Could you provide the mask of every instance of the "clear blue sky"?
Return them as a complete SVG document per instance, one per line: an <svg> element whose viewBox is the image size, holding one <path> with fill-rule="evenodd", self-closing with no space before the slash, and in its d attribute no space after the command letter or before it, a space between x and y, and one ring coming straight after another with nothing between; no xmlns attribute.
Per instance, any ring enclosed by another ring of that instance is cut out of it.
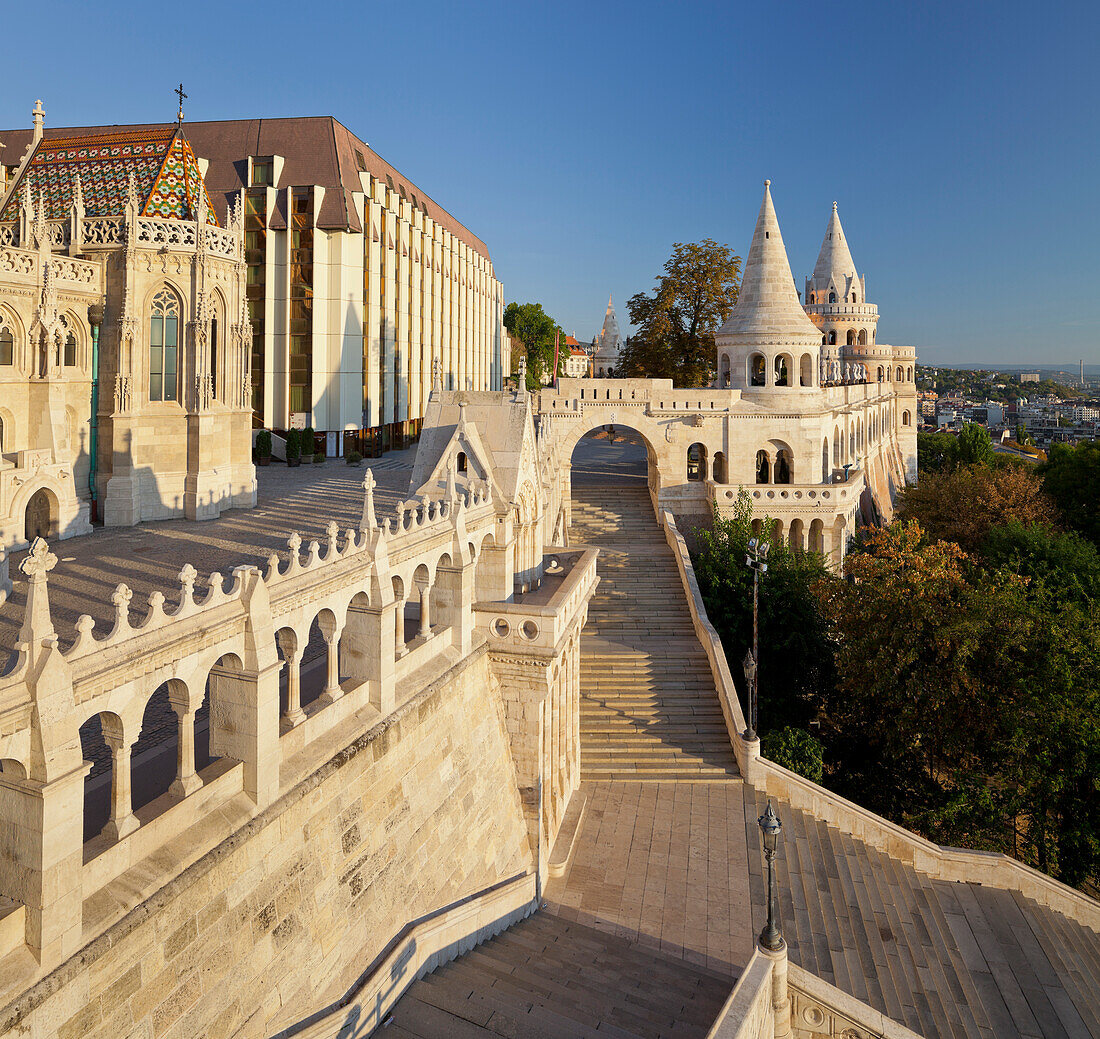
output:
<svg viewBox="0 0 1100 1039"><path fill-rule="evenodd" d="M487 242L509 299L541 301L565 328L589 339L600 325L608 293L613 293L625 328L625 298L650 288L674 242L713 237L746 253L765 178L769 178L797 282L810 273L834 198L871 300L880 307L882 341L917 345L928 362L1100 362L1100 211L1099 12L1091 3L633 3L288 3L278 0L250 8L199 1L178 9L126 3L23 3L6 11L0 126L27 126L34 98L43 97L49 125L172 120L175 84L184 80L189 119L334 114Z"/></svg>

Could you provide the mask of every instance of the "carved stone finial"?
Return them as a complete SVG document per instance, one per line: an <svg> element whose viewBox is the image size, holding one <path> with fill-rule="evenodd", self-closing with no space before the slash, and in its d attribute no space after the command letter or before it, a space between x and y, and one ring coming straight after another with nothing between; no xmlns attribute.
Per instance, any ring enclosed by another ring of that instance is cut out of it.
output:
<svg viewBox="0 0 1100 1039"><path fill-rule="evenodd" d="M520 393L526 392L527 382L527 359L525 354L519 358L518 373L518 384L517 388Z"/></svg>
<svg viewBox="0 0 1100 1039"><path fill-rule="evenodd" d="M362 485L364 490L364 504L359 529L367 532L379 528L375 510L374 497L374 490L376 482L372 469L367 468Z"/></svg>
<svg viewBox="0 0 1100 1039"><path fill-rule="evenodd" d="M290 554L290 565L292 569L298 565L300 549L302 542L302 538L298 532L293 532L287 543Z"/></svg>
<svg viewBox="0 0 1100 1039"><path fill-rule="evenodd" d="M432 363L432 383L431 392L433 395L442 392L442 360L438 357L434 357Z"/></svg>
<svg viewBox="0 0 1100 1039"><path fill-rule="evenodd" d="M125 583L120 583L112 594L111 600L116 612L116 622L115 627L116 631L129 626L129 604L132 598L132 591Z"/></svg>
<svg viewBox="0 0 1100 1039"><path fill-rule="evenodd" d="M326 558L333 559L338 555L338 546L337 541L339 533L339 528L336 521L330 521L326 528L327 541L328 541Z"/></svg>
<svg viewBox="0 0 1100 1039"><path fill-rule="evenodd" d="M36 537L27 555L20 564L20 571L30 579L32 583L38 583L45 580L47 573L54 568L57 562L57 558L49 549L47 542L40 537Z"/></svg>

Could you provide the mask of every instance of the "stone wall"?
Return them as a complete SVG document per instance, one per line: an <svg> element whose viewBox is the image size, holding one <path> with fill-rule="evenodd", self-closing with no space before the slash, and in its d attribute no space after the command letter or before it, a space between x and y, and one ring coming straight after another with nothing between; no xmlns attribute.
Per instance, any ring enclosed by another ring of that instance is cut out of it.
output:
<svg viewBox="0 0 1100 1039"><path fill-rule="evenodd" d="M217 1039L228 1035L265 1036L292 1025L338 1000L408 920L534 866L498 689L483 644L420 693L326 761L266 809L0 1012L0 1035L101 1039L141 1036Z"/></svg>

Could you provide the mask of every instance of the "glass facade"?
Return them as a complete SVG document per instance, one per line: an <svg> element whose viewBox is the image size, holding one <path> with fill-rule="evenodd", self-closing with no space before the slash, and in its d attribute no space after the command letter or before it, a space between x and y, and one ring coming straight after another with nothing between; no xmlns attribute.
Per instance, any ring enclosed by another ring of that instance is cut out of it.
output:
<svg viewBox="0 0 1100 1039"><path fill-rule="evenodd" d="M266 215L266 191L261 189L248 192L245 202L245 257L247 269L246 297L252 333L251 359L252 407L254 414L254 423L258 420L261 425L264 409L264 362L267 222Z"/></svg>
<svg viewBox="0 0 1100 1039"><path fill-rule="evenodd" d="M291 193L290 292L289 409L290 413L312 413L313 324L313 188L293 188Z"/></svg>

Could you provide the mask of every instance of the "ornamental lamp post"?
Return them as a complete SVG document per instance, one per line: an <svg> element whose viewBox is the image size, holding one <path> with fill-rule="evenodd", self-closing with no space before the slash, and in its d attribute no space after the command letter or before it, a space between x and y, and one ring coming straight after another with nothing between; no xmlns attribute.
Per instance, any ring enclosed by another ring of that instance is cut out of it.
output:
<svg viewBox="0 0 1100 1039"><path fill-rule="evenodd" d="M767 921L759 936L759 943L766 951L779 952L784 948L785 943L776 920L775 904L776 900L774 870L774 860L782 827L769 799L764 813L758 820L762 836L768 876L767 911Z"/></svg>
<svg viewBox="0 0 1100 1039"><path fill-rule="evenodd" d="M767 557L770 546L769 539L752 537L749 541L745 564L753 571L753 640L751 655L747 654L743 664L749 695L749 707L746 732L743 737L748 741L757 740L758 669L758 605L760 576L767 571Z"/></svg>

